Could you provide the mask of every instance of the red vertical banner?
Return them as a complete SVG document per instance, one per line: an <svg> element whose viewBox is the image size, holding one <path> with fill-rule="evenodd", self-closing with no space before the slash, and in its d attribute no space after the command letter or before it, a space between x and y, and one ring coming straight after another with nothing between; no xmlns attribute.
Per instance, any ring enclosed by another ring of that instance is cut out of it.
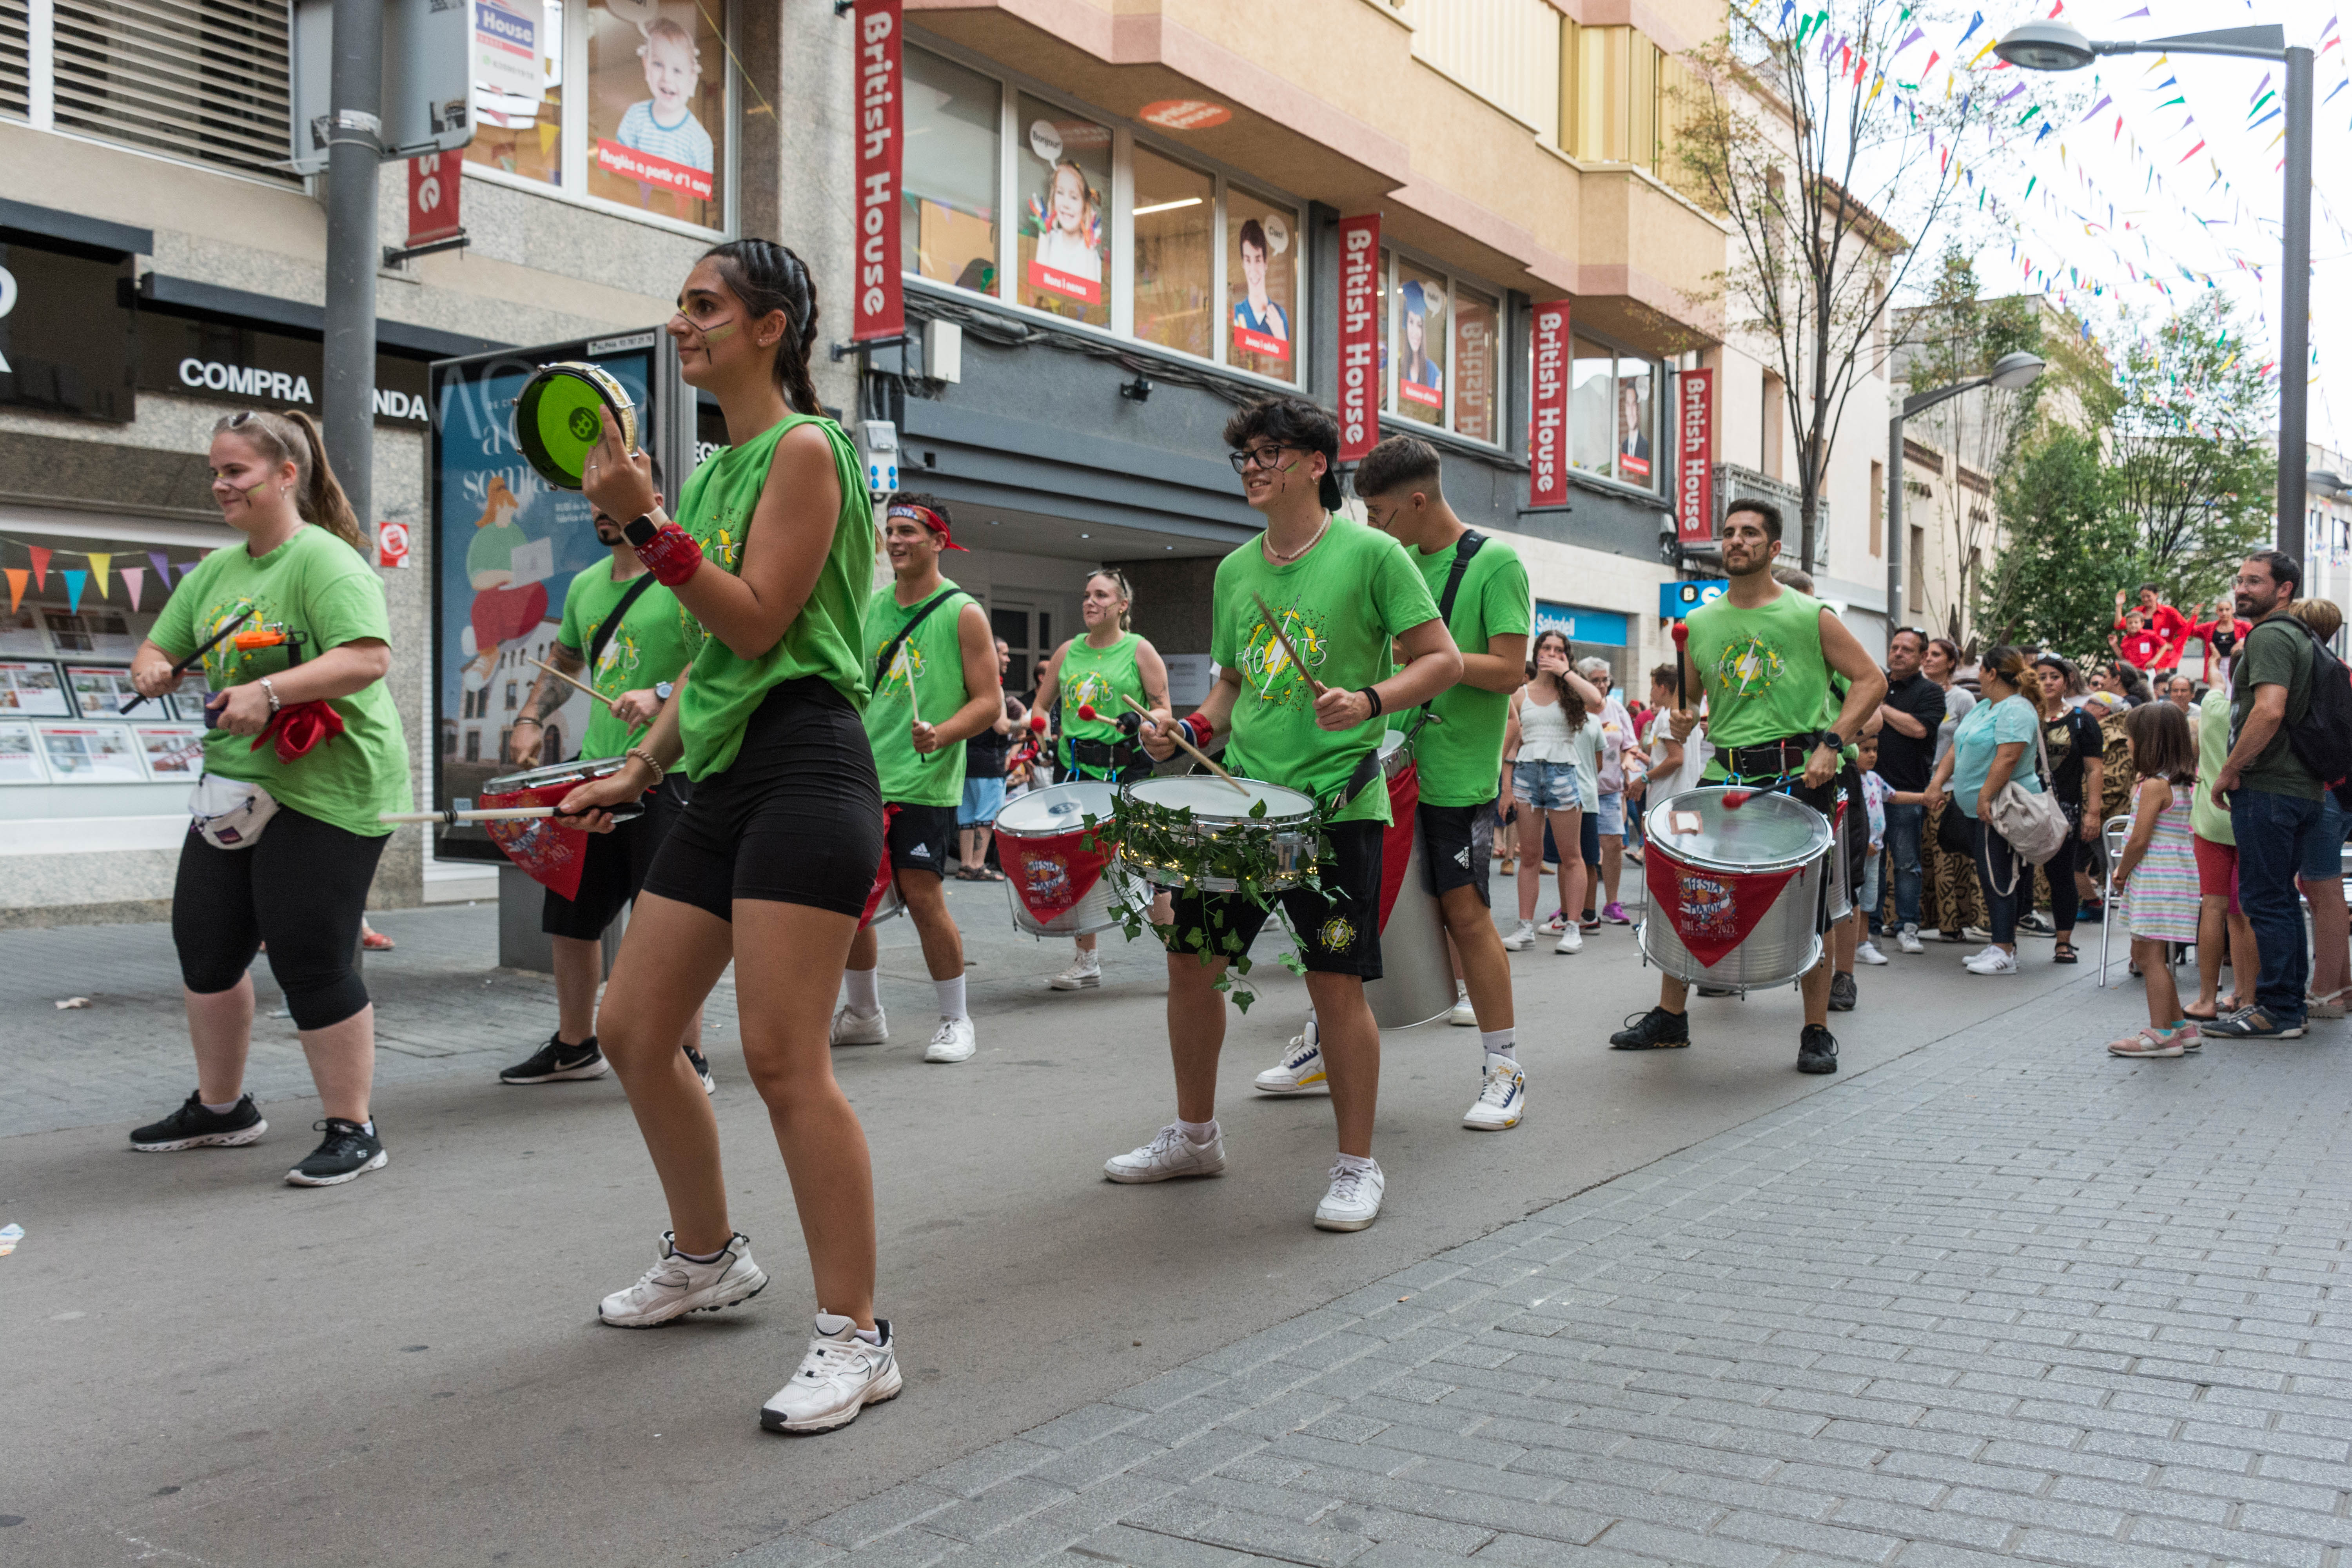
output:
<svg viewBox="0 0 2352 1568"><path fill-rule="evenodd" d="M1377 214L1341 219L1339 231L1339 331L1338 334L1339 458L1343 464L1360 460L1378 444L1382 381L1379 340L1380 279L1380 217Z"/></svg>
<svg viewBox="0 0 2352 1568"><path fill-rule="evenodd" d="M413 247L454 237L461 231L460 198L463 152L442 152L408 160L408 208L407 244Z"/></svg>
<svg viewBox="0 0 2352 1568"><path fill-rule="evenodd" d="M1677 537L1683 546L1705 545L1714 538L1714 504L1712 479L1713 418L1712 370L1700 369L1683 372L1679 376L1677 462L1675 479Z"/></svg>
<svg viewBox="0 0 2352 1568"><path fill-rule="evenodd" d="M1532 370L1528 445L1530 469L1530 507L1565 506L1568 501L1568 392L1570 359L1570 302L1562 300L1535 305L1531 327Z"/></svg>
<svg viewBox="0 0 2352 1568"><path fill-rule="evenodd" d="M902 0L859 0L856 6L858 97L856 184L856 284L852 339L859 342L903 335L905 323L901 273L902 172Z"/></svg>

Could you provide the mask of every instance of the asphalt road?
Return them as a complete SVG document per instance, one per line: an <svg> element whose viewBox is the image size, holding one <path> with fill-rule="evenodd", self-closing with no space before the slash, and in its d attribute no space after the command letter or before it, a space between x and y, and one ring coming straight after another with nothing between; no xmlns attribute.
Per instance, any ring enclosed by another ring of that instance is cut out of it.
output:
<svg viewBox="0 0 2352 1568"><path fill-rule="evenodd" d="M593 1304L647 1264L665 1215L635 1128L611 1080L523 1090L488 1080L511 1039L474 1040L480 981L438 976L409 999L457 1055L382 1085L376 1104L394 1163L347 1187L305 1192L278 1180L309 1143L315 1102L276 1098L259 1146L163 1157L127 1152L121 1121L0 1139L0 1214L30 1234L0 1266L0 1363L10 1369L0 1444L0 1558L55 1563L709 1563L1332 1299L2035 997L2067 978L2030 939L2021 978L1966 976L1951 946L1863 973L1863 1010L1836 1019L1847 1074L1819 1079L1794 1073L1795 993L1696 1003L1692 1051L1612 1054L1604 1035L1655 995L1626 931L1600 932L1580 956L1514 955L1531 1111L1516 1131L1474 1135L1457 1124L1476 1087L1476 1036L1438 1024L1387 1038L1378 1152L1390 1178L1384 1215L1370 1232L1331 1236L1309 1226L1332 1148L1327 1101L1256 1100L1247 1085L1296 1027L1304 988L1270 963L1258 970L1265 999L1230 1029L1221 1112L1233 1168L1220 1180L1139 1188L1102 1182L1101 1160L1146 1140L1171 1113L1158 966L1140 952L1113 955L1103 990L1065 996L1042 987L1067 951L1004 935L992 889L959 889L972 941L980 1055L956 1068L924 1065L928 990L905 923L889 928L884 961L892 1042L835 1055L875 1151L881 1226L880 1310L898 1322L908 1391L836 1436L798 1440L761 1433L755 1410L797 1364L813 1305L783 1173L732 1041L730 997L713 1008L718 1101L740 1227L776 1281L748 1307L643 1334L598 1327ZM370 961L380 995L397 988L406 952L433 944L485 952L486 910L391 916L405 952ZM41 962L36 989L72 989L68 932L0 934L0 965ZM41 1058L54 1025L38 1008L7 1009L6 1058ZM162 1083L185 1081L184 1044L162 1030L140 1047Z"/></svg>

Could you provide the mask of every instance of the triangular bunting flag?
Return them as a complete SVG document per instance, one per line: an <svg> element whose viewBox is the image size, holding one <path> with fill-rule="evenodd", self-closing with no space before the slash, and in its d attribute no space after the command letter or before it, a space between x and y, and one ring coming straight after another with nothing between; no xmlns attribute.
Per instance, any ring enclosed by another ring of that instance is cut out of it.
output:
<svg viewBox="0 0 2352 1568"><path fill-rule="evenodd" d="M31 567L37 584L42 591L46 592L46 576L52 552L48 548L37 546L28 546L31 562Z"/></svg>
<svg viewBox="0 0 2352 1568"><path fill-rule="evenodd" d="M112 552L87 552L86 556L91 572L95 577L100 600L110 597L109 584L109 575L112 559Z"/></svg>
<svg viewBox="0 0 2352 1568"><path fill-rule="evenodd" d="M83 595L89 574L86 571L75 569L61 569L61 574L65 580L68 595L69 613L78 613L79 602Z"/></svg>
<svg viewBox="0 0 2352 1568"><path fill-rule="evenodd" d="M5 572L10 593L10 613L14 614L19 606L30 575L26 569L12 568Z"/></svg>
<svg viewBox="0 0 2352 1568"><path fill-rule="evenodd" d="M134 613L140 609L146 568L127 567L121 569L121 574L125 583Z"/></svg>
<svg viewBox="0 0 2352 1568"><path fill-rule="evenodd" d="M148 552L148 558L154 570L160 586L168 592L172 579L171 566L167 556L163 552Z"/></svg>

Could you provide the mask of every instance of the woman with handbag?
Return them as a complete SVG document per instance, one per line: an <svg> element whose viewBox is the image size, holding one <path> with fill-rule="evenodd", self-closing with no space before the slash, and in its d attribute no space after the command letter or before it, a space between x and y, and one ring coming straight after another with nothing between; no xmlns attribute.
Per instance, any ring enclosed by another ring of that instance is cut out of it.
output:
<svg viewBox="0 0 2352 1568"><path fill-rule="evenodd" d="M1958 809L1967 823L1976 870L1989 912L1990 943L1963 963L1971 973L1996 975L2018 973L2015 946L2016 918L2032 887L2026 860L1993 820L1995 804L2011 783L2026 793L2040 795L2044 788L2034 766L2019 771L2019 763L2037 741L2040 714L2021 689L2028 679L2025 655L2014 647L2000 646L1987 650L1980 662L1981 699L1957 726L1950 749L1937 764L1927 792L1931 799L1948 795L1948 809Z"/></svg>
<svg viewBox="0 0 2352 1568"><path fill-rule="evenodd" d="M1922 844L1922 931L1934 928L1947 942L1961 942L1972 929L1981 932L1989 927L1979 880L1974 872L1966 819L1934 790L1922 792L1929 805ZM1930 767L1942 763L1949 752L1957 726L1977 702L1976 694L1957 680L1961 657L1958 645L1947 637L1935 637L1923 648L1921 674L1942 690L1944 714L1935 732Z"/></svg>
<svg viewBox="0 0 2352 1568"><path fill-rule="evenodd" d="M384 676L392 664L385 594L365 557L359 526L307 416L242 412L217 423L209 452L213 495L226 522L247 537L209 555L180 581L132 664L133 685L152 698L177 686L177 664L200 653L209 686L203 776L191 805L197 817L181 852L171 917L199 1085L178 1110L131 1133L132 1147L147 1152L252 1144L268 1128L243 1080L256 1001L248 967L264 942L321 1098L323 1142L285 1177L298 1186L338 1185L388 1162L370 1110L374 1042L373 1005L354 963L366 895L390 831L377 815L411 808L406 742Z"/></svg>
<svg viewBox="0 0 2352 1568"><path fill-rule="evenodd" d="M2072 666L2059 655L2046 653L2033 662L2042 752L2049 764L2052 791L2068 824L2068 834L2044 867L2051 895L2051 916L2056 931L2053 963L2072 964L2079 961L2072 939L2082 902L2075 875L2100 827L2099 819L2085 810L2085 801L2095 804L2102 793L2104 737L2095 720L2068 700L2081 684Z"/></svg>

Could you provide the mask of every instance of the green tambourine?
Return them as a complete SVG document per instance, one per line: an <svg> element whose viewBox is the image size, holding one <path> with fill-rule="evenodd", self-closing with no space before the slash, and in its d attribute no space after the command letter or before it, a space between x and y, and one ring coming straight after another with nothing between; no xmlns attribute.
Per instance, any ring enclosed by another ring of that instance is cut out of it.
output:
<svg viewBox="0 0 2352 1568"><path fill-rule="evenodd" d="M585 460L603 435L598 411L610 408L627 448L636 450L638 435L635 405L620 382L602 367L586 362L562 362L541 366L525 383L516 400L516 437L522 453L540 475L556 487L576 491L582 489Z"/></svg>

